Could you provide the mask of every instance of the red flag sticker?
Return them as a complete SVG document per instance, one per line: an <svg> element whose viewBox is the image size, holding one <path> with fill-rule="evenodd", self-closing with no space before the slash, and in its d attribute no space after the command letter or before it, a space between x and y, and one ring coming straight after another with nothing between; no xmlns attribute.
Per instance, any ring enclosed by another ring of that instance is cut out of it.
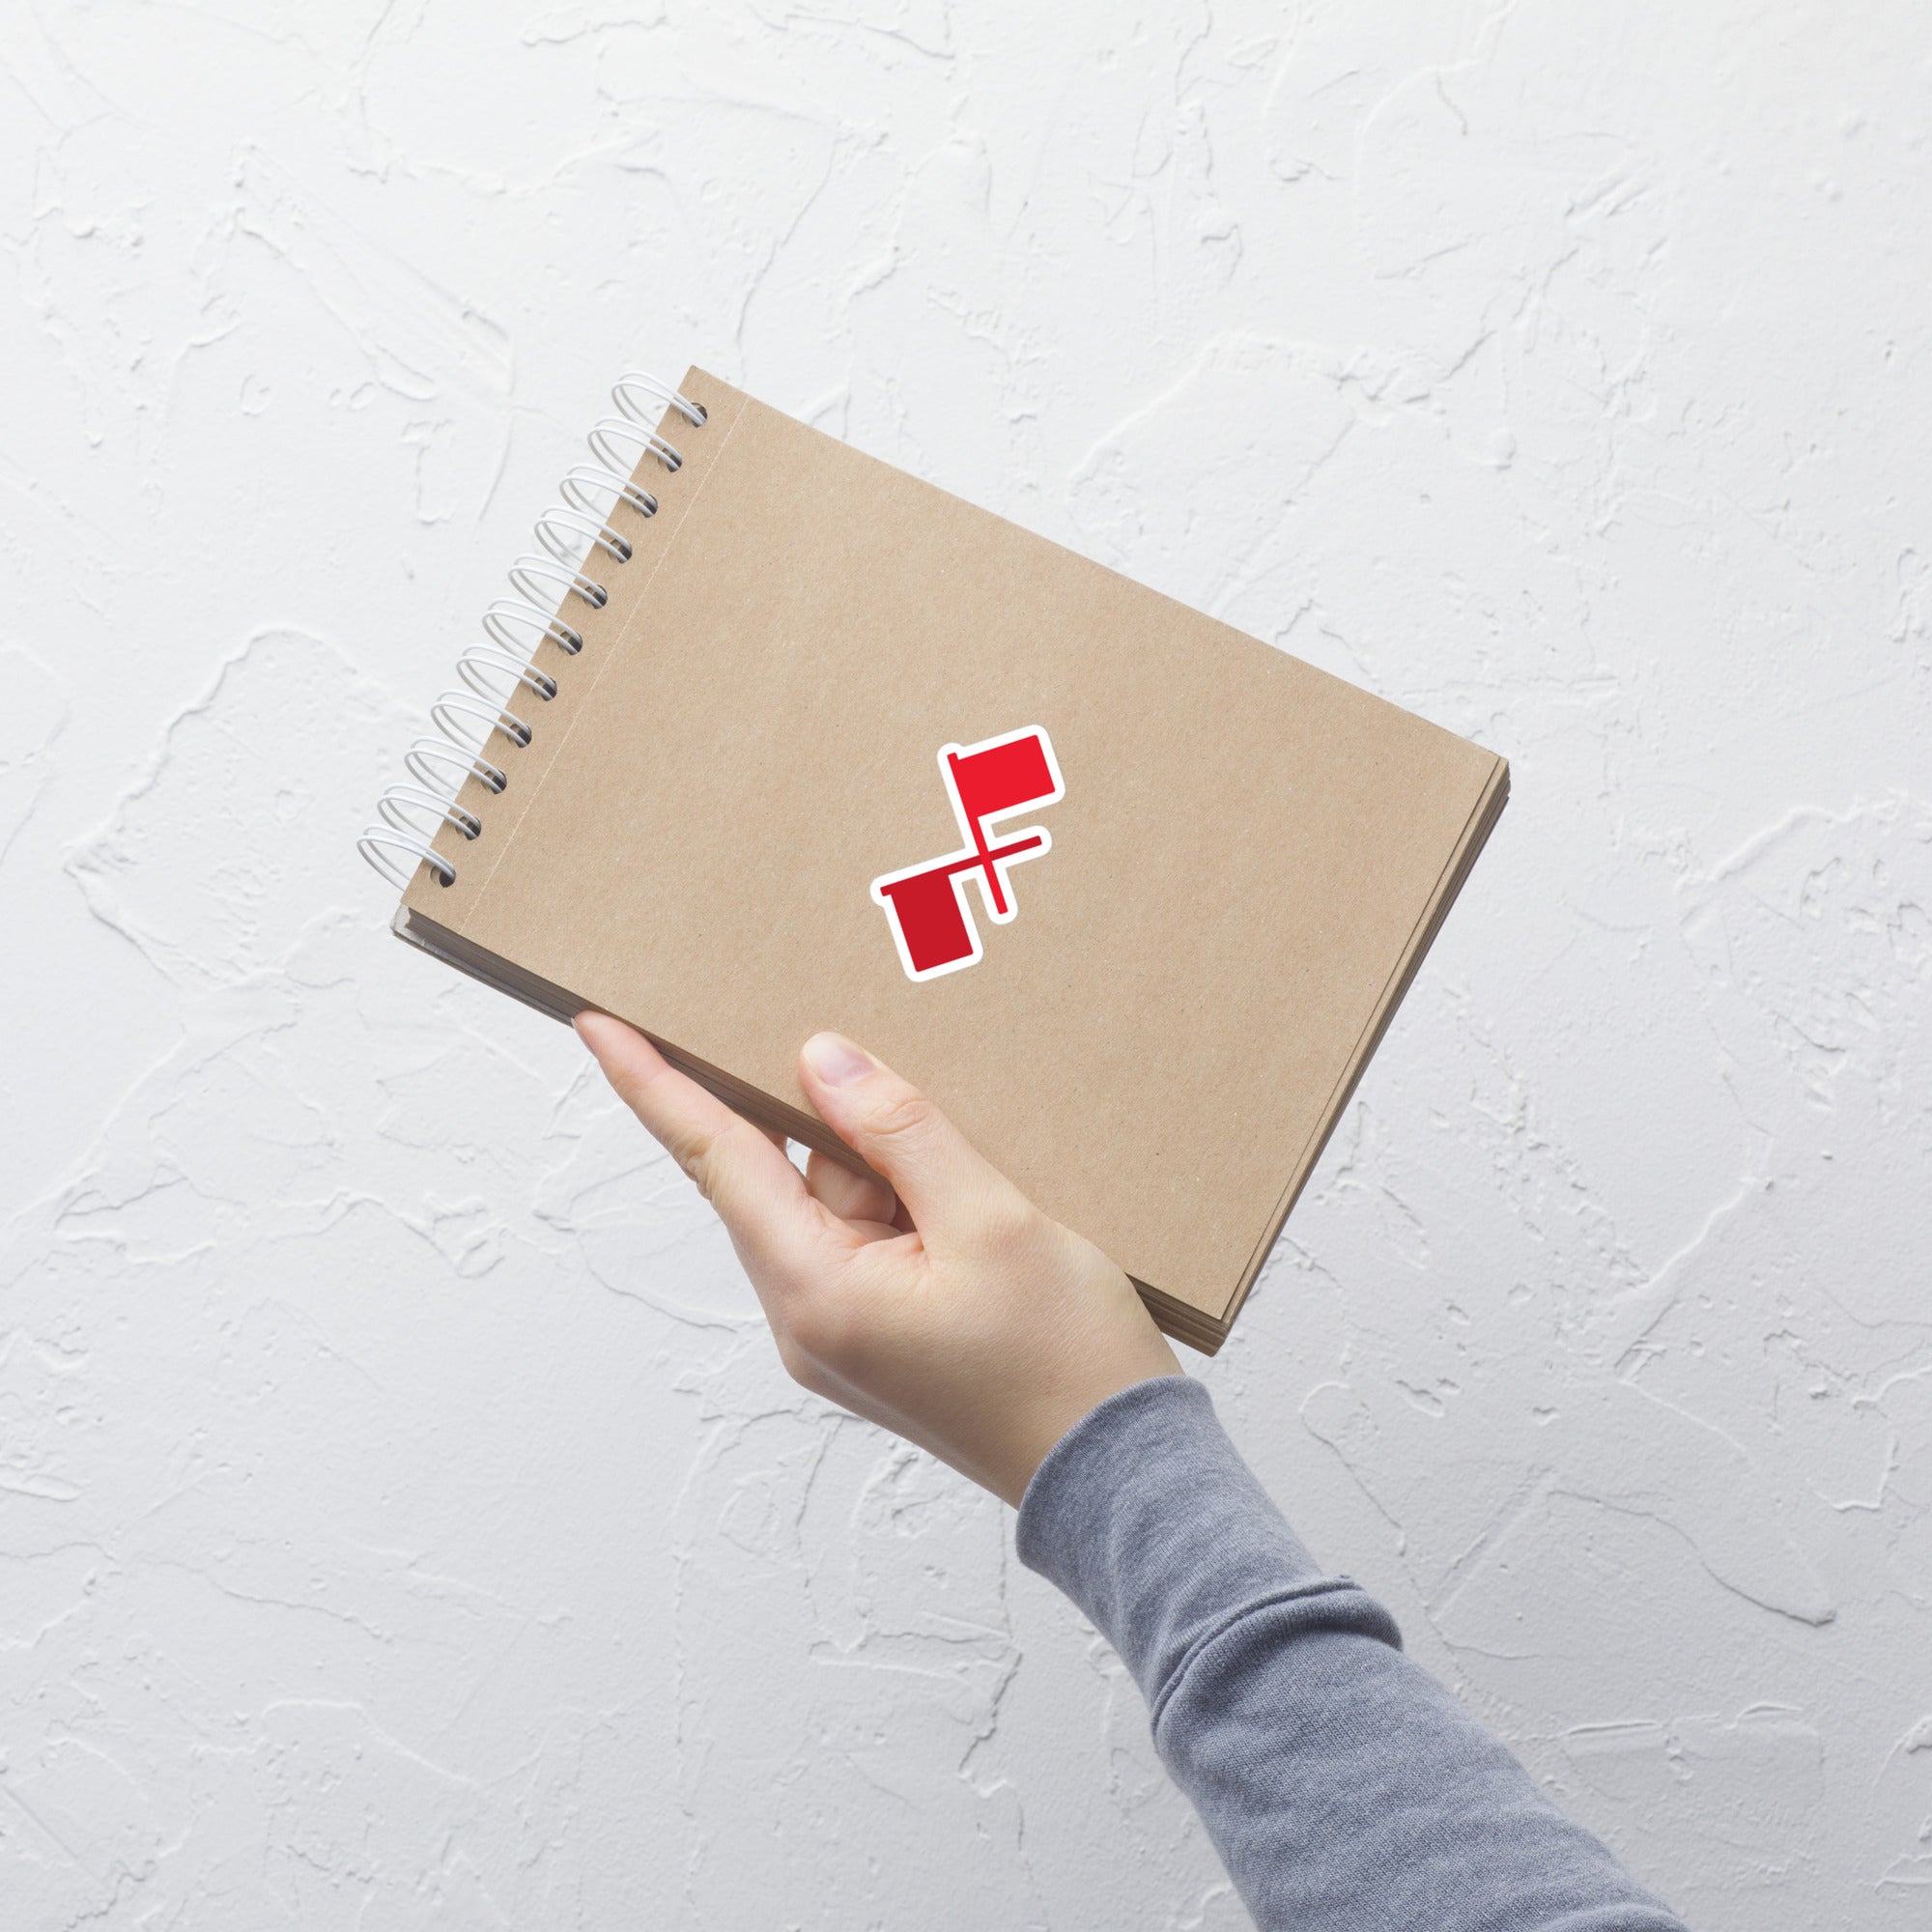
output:
<svg viewBox="0 0 1932 1932"><path fill-rule="evenodd" d="M946 745L937 753L941 774L967 844L958 852L881 876L871 883L870 896L885 909L901 964L911 980L925 981L975 964L983 956L983 946L964 889L969 878L977 880L985 913L995 923L1009 923L1016 912L1009 868L1051 848L1050 835L1038 826L1004 833L993 830L993 821L1058 802L1064 795L1064 783L1046 730L1030 726L968 746Z"/></svg>

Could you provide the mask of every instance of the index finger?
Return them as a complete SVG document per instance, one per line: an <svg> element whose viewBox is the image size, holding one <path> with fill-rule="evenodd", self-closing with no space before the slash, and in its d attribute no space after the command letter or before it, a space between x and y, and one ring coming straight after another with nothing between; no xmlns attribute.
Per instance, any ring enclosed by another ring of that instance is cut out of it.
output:
<svg viewBox="0 0 1932 1932"><path fill-rule="evenodd" d="M800 1248L821 1233L801 1176L781 1148L760 1129L668 1064L645 1037L609 1014L585 1010L572 1022L614 1090L696 1185L724 1223L748 1266L797 1261Z"/></svg>

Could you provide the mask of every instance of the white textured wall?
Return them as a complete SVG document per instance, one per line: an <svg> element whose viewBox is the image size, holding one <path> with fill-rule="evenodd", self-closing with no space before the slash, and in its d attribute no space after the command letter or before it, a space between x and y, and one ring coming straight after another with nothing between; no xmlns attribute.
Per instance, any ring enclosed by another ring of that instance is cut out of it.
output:
<svg viewBox="0 0 1932 1932"><path fill-rule="evenodd" d="M1762 4L939 5L939 1L213 0L204 6L0 0L0 929L5 933L0 1304L0 1914L9 1927L1086 1928L1244 1923L1191 1816L1157 1773L1133 1688L1066 1606L1014 1564L1000 1508L785 1383L720 1234L555 1028L406 953L350 841L618 369L702 360L768 399L1508 753L1516 802L1210 1381L1236 1435L1319 1552L1385 1594L1418 1653L1702 1928L1923 1925L1932 1892L1932 1306L1925 1257L1932 1134L1932 536L1927 529L1928 37L1921 0Z"/></svg>

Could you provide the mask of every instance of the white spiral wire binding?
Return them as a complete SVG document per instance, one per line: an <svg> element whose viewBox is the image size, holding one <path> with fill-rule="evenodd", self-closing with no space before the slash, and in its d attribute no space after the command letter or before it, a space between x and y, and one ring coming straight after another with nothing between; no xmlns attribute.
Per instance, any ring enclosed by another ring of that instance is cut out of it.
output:
<svg viewBox="0 0 1932 1932"><path fill-rule="evenodd" d="M508 574L512 585L535 608L542 609L541 584L547 582L558 585L561 596L576 595L593 610L602 609L609 599L604 586L579 570L571 568L547 555L530 553L518 557L511 565Z"/></svg>
<svg viewBox="0 0 1932 1932"><path fill-rule="evenodd" d="M498 599L487 609L482 619L482 628L495 643L508 654L515 655L518 647L514 627L521 625L529 630L537 641L547 636L568 654L574 656L582 650L583 641L581 634L556 618L525 603Z"/></svg>
<svg viewBox="0 0 1932 1932"><path fill-rule="evenodd" d="M533 737L530 725L505 709L481 703L468 691L448 690L439 695L430 707L431 723L460 750L468 749L479 753L494 732L502 731L519 750L527 746ZM465 738L463 721L467 719L484 726L473 742Z"/></svg>
<svg viewBox="0 0 1932 1932"><path fill-rule="evenodd" d="M658 434L628 416L603 417L592 428L587 438L588 445L601 464L613 472L624 469L620 444L628 442L654 456L672 473L682 467L683 458L679 451Z"/></svg>
<svg viewBox="0 0 1932 1932"><path fill-rule="evenodd" d="M601 464L575 466L561 480L560 491L570 506L588 515L602 515L592 492L610 492L611 503L604 506L606 510L621 497L642 516L647 518L658 513L658 500L654 496L638 488L631 480Z"/></svg>
<svg viewBox="0 0 1932 1932"><path fill-rule="evenodd" d="M501 793L507 785L507 775L500 769L475 754L466 755L442 737L428 737L415 740L405 756L405 769L431 789L451 783L437 768L440 765L452 767L462 775L454 782L459 790L464 779L473 775L493 793Z"/></svg>
<svg viewBox="0 0 1932 1932"><path fill-rule="evenodd" d="M631 391L640 390L663 406L676 410L693 428L702 427L707 419L707 411L648 372L631 371L620 376L611 392L613 401L621 412L637 421L647 421L648 407L640 411L631 400Z"/></svg>
<svg viewBox="0 0 1932 1932"><path fill-rule="evenodd" d="M428 813L431 821L426 832L432 837L442 822L453 826L469 839L478 837L481 830L480 820L443 797L417 786L399 784L388 787L379 802L379 813L395 831L408 834L425 831L421 814Z"/></svg>
<svg viewBox="0 0 1932 1932"><path fill-rule="evenodd" d="M519 686L526 687L547 702L556 696L556 681L497 645L469 645L458 658L456 668L459 677L481 696L507 699ZM491 681L508 678L507 688Z"/></svg>
<svg viewBox="0 0 1932 1932"><path fill-rule="evenodd" d="M601 521L574 510L554 506L545 511L534 526L539 541L556 561L570 566L587 555L585 540L619 563L629 562L634 551L630 543Z"/></svg>
<svg viewBox="0 0 1932 1932"><path fill-rule="evenodd" d="M556 613L557 603L575 596L593 610L605 608L609 591L585 571L590 558L600 554L613 567L629 562L634 548L607 520L620 500L644 518L657 514L658 498L636 483L623 459L627 445L654 457L670 473L681 468L684 458L647 420L652 404L675 412L694 429L704 426L707 411L651 374L627 371L611 392L620 415L600 419L587 439L595 463L573 467L559 485L564 503L547 508L534 526L541 552L517 557L508 574L517 598L496 600L482 615L487 641L465 648L456 664L464 689L444 691L430 707L438 735L414 740L403 761L413 782L390 785L379 801L380 823L365 828L356 846L371 866L399 889L408 889L418 865L427 865L442 886L455 884L457 869L430 841L446 826L471 840L481 834L482 821L456 802L464 782L472 776L494 794L505 790L510 774L483 754L498 733L516 750L531 743L532 726L508 706L521 691L545 703L556 696L557 681L536 668L531 657L546 639L571 657L583 648L583 636Z"/></svg>
<svg viewBox="0 0 1932 1932"><path fill-rule="evenodd" d="M412 880L415 864L428 864L443 887L454 885L457 875L455 869L426 839L405 833L397 833L384 826L370 826L357 838L357 850L376 870L400 888L407 889ZM387 855L391 850L406 853L413 863L407 868L401 867Z"/></svg>

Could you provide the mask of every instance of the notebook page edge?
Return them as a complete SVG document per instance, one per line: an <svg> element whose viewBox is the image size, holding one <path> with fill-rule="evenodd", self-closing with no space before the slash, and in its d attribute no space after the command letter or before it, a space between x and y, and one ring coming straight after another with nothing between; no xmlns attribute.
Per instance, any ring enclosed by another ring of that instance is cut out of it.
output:
<svg viewBox="0 0 1932 1932"><path fill-rule="evenodd" d="M1469 816L1353 1048L1314 1133L1294 1166L1279 1203L1219 1318L1209 1316L1224 1336L1230 1331L1366 1071L1501 816L1509 797L1509 764L1501 754L1492 753L1493 762L1471 807Z"/></svg>

